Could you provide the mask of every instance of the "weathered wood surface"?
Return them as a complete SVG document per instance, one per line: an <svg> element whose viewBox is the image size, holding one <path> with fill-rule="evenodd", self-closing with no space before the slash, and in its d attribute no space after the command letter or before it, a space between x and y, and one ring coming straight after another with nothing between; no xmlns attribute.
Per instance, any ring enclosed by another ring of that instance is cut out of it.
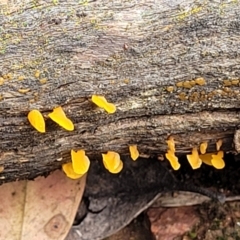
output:
<svg viewBox="0 0 240 240"><path fill-rule="evenodd" d="M84 148L89 156L93 159L100 157L100 153L109 150L114 150L124 155L128 154L128 144L138 144L140 152L145 155L162 154L166 151L166 139L171 133L177 141L176 149L179 154L185 154L202 141L209 140L209 151L214 150L215 139L223 138L223 151L233 151L232 141L234 132L240 122L239 107L240 99L239 90L240 58L239 54L240 16L240 1L192 1L145 0L137 1L106 0L62 1L16 1L0 0L0 70L2 77L9 77L1 82L0 121L0 141L1 165L5 167L0 177L2 182L35 177L60 167L62 163L70 160L70 149ZM68 133L47 119L47 134L41 134L32 129L26 117L30 109L38 109L46 115L59 104L75 124L75 131ZM109 115L96 108L89 100L92 94L101 94L116 105L118 110L115 114ZM190 88L177 87L176 82L194 80L198 78L205 78L206 85L196 85ZM41 73L39 78L34 77L37 70Z"/></svg>

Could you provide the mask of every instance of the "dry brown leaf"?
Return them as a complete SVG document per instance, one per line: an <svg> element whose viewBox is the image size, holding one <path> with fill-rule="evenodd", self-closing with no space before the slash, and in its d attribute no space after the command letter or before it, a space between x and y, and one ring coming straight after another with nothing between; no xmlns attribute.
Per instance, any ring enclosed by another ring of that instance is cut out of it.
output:
<svg viewBox="0 0 240 240"><path fill-rule="evenodd" d="M1 203L0 208L0 239L23 240L49 240L53 239L60 240L64 240L73 223L85 186L86 176L84 176L80 179L76 180L72 180L68 178L60 171L56 171L46 178L42 177L39 177L33 181L22 181L3 184L0 188Z"/></svg>

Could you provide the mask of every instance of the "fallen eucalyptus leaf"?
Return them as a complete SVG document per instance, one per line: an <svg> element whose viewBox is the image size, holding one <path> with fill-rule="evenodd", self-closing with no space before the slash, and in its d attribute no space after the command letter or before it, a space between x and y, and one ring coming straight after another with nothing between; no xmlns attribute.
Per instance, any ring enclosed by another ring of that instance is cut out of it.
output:
<svg viewBox="0 0 240 240"><path fill-rule="evenodd" d="M55 171L46 178L42 177L38 177L33 181L23 181L7 183L0 186L1 203L0 208L0 239L23 240L49 240L54 239L59 240L63 240L66 236L73 223L85 186L86 176L84 176L80 179L76 180L72 180L68 178L60 171Z"/></svg>

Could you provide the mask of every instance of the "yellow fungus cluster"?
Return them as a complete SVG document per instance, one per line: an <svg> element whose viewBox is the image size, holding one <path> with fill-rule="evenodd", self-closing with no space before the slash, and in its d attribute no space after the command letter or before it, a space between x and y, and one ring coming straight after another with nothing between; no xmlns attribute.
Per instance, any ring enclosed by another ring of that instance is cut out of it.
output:
<svg viewBox="0 0 240 240"><path fill-rule="evenodd" d="M174 170L178 170L180 167L181 166L179 162L178 163L178 159L175 155L175 142L173 137L171 135L166 142L167 142L168 148L167 153L165 155L167 159L170 163L172 167Z"/></svg>
<svg viewBox="0 0 240 240"><path fill-rule="evenodd" d="M133 145L129 146L130 155L133 161L137 160L138 156L139 158L139 153L137 147L137 145Z"/></svg>
<svg viewBox="0 0 240 240"><path fill-rule="evenodd" d="M200 152L201 154L199 156L198 150L195 146L192 150L192 153L186 156L189 163L193 170L194 169L199 169L203 162L204 163L211 166L215 167L217 169L221 169L225 167L225 164L223 158L224 154L223 151L219 151L221 147L222 143L221 139L216 142L216 147L217 153L206 153L207 147L208 147L208 143L203 141L200 145ZM165 155L174 170L178 170L180 167L180 163L179 165L178 159L175 155L175 142L171 135L167 141L168 149L166 154Z"/></svg>
<svg viewBox="0 0 240 240"><path fill-rule="evenodd" d="M65 129L69 131L73 131L74 130L74 126L71 120L67 118L62 108L60 107L58 107L54 109L52 113L48 114L48 117ZM46 132L45 131L45 121L40 111L39 111L35 109L33 110L31 110L28 115L28 119L31 125L38 131L42 133Z"/></svg>
<svg viewBox="0 0 240 240"><path fill-rule="evenodd" d="M187 159L189 163L193 169L197 169L201 166L202 162L206 164L210 165L218 169L224 168L225 164L223 159L224 153L220 150L222 143L221 139L216 142L216 153L206 153L208 144L207 142L200 143L200 156L196 147L192 148L192 153L187 155ZM90 160L85 154L85 150L79 150L77 151L71 150L71 156L72 162L68 163L62 165L62 169L69 178L75 179L79 178L85 174L88 170L90 166ZM106 169L111 173L115 174L120 172L123 168L123 163L121 159L119 154L113 151L109 151L105 154L102 154L103 164ZM74 125L72 121L67 117L63 110L61 106L54 108L52 112L48 114L48 117L55 122L60 126L65 129L69 131L74 131ZM39 110L33 109L28 114L28 119L30 123L35 129L41 133L46 133L45 125L45 121L43 116ZM178 170L181 166L175 153L175 143L174 139L171 135L166 142L168 147L167 152L165 155L166 159L170 162L171 165L174 170ZM92 95L91 101L99 107L104 109L109 113L113 113L116 111L116 107L114 104L110 103L102 96ZM176 83L177 86L187 87L189 83L190 86L198 85L204 85L206 81L202 78L200 78L195 80ZM139 153L136 145L130 145L129 148L130 155L133 161L137 160ZM171 92L175 89L173 86L168 86L167 91ZM39 77L41 72L36 72L35 77ZM181 96L184 98L186 96ZM45 82L45 78L43 82Z"/></svg>
<svg viewBox="0 0 240 240"><path fill-rule="evenodd" d="M224 153L223 151L220 151L220 149L222 145L222 141L220 138L216 143L216 147L217 153L210 153L204 154L201 152L202 154L199 156L203 163L204 163L211 166L215 167L217 169L221 169L225 167L225 163L223 159Z"/></svg>
<svg viewBox="0 0 240 240"><path fill-rule="evenodd" d="M77 179L83 176L88 171L90 166L90 162L89 158L85 155L85 151L83 150L79 150L75 152L74 150L71 150L71 160L73 161L62 165L62 168L67 177L71 178L72 179Z"/></svg>
<svg viewBox="0 0 240 240"><path fill-rule="evenodd" d="M102 154L103 162L104 167L110 172L115 174L120 172L121 171L123 167L123 163L121 159L119 154L113 151L108 151L107 154Z"/></svg>

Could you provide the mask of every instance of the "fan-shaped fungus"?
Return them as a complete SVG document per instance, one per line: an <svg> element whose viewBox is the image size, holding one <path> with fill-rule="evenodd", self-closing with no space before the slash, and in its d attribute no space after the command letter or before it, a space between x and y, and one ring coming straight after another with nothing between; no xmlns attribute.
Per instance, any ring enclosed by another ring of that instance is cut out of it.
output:
<svg viewBox="0 0 240 240"><path fill-rule="evenodd" d="M82 174L78 174L74 172L73 167L71 162L68 163L64 164L63 163L62 168L63 172L67 175L66 176L72 179L77 179L82 177L83 176Z"/></svg>
<svg viewBox="0 0 240 240"><path fill-rule="evenodd" d="M71 150L72 167L73 167L74 172L81 175L85 174L88 170L90 166L90 162L89 158L85 155L85 151L83 150L79 150L76 152L73 150Z"/></svg>
<svg viewBox="0 0 240 240"><path fill-rule="evenodd" d="M45 133L45 122L43 117L41 113L39 112L41 111L35 110L31 110L28 114L28 119L31 125L38 131L42 133Z"/></svg>
<svg viewBox="0 0 240 240"><path fill-rule="evenodd" d="M192 154L191 155L187 155L187 158L189 163L193 169L196 169L200 167L202 163L201 159L199 157L197 148L193 148L192 150Z"/></svg>
<svg viewBox="0 0 240 240"><path fill-rule="evenodd" d="M52 113L48 114L49 117L55 122L65 129L69 131L73 131L74 130L74 126L72 122L69 118L67 118L62 108L61 107L60 105L59 107L55 108Z"/></svg>
<svg viewBox="0 0 240 240"><path fill-rule="evenodd" d="M138 156L139 158L139 153L137 147L137 145L133 145L129 146L129 149L132 160L135 160L133 161L137 160Z"/></svg>
<svg viewBox="0 0 240 240"><path fill-rule="evenodd" d="M98 107L102 108L107 111L107 112L111 114L115 112L116 110L116 106L114 104L107 102L108 101L104 98L106 97L96 95L92 95L92 99L91 97L92 102L96 104Z"/></svg>

